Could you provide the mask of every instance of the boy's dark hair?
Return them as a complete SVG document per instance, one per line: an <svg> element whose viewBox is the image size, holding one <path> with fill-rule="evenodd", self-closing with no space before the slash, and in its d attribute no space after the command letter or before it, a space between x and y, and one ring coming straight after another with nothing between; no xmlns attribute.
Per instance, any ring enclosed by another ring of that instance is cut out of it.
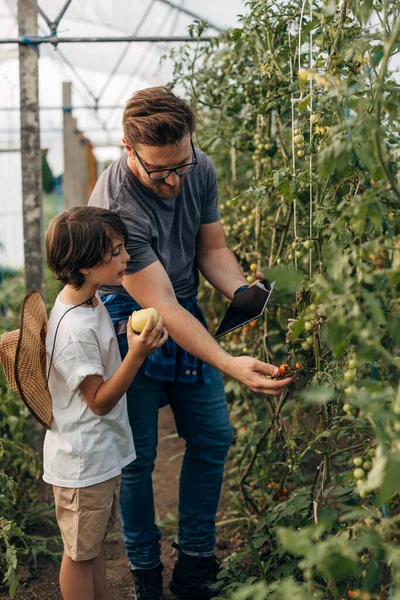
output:
<svg viewBox="0 0 400 600"><path fill-rule="evenodd" d="M188 104L166 87L157 86L140 90L134 93L126 105L123 115L123 129L126 142L133 148L138 144L153 146L161 146L180 142L185 135L192 134L195 128L195 114Z"/></svg>
<svg viewBox="0 0 400 600"><path fill-rule="evenodd" d="M103 261L105 257L112 249L112 237L120 237L127 245L128 239L128 232L126 226L117 214L105 209L89 206L76 206L62 212L51 221L46 234L46 246L47 264L57 279L78 289L83 285L85 278L80 269L93 267Z"/></svg>

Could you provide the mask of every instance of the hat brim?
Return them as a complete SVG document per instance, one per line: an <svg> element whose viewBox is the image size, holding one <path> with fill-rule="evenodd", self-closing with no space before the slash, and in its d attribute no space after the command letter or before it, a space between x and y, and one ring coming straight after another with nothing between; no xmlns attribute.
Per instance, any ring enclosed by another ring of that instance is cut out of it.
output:
<svg viewBox="0 0 400 600"><path fill-rule="evenodd" d="M46 383L46 350L45 341L47 329L47 314L42 298L37 290L33 290L25 296L21 309L20 330L4 334L0 343L0 357L7 380L12 390L17 391L26 406L35 419L45 427L50 428L53 417L51 396ZM13 360L13 343L15 347L15 357Z"/></svg>

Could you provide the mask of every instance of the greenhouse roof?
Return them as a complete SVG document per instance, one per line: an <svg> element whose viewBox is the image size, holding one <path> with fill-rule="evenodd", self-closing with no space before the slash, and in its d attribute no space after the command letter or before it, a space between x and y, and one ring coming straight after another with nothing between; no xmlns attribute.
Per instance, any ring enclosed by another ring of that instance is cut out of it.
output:
<svg viewBox="0 0 400 600"><path fill-rule="evenodd" d="M62 81L71 81L73 86L72 103L79 127L98 148L120 144L122 107L134 90L149 86L165 84L172 80L173 64L168 52L186 42L170 42L169 38L188 38L190 25L196 20L205 20L210 24L203 36L211 37L238 23L238 15L247 11L243 0L204 0L200 3L189 0L86 0L30 0L38 12L38 33L44 42L37 46L40 52L39 71L39 92L41 112L41 146L49 148L49 159L57 172L63 171L59 145L62 125ZM3 43L18 38L17 14L18 0L0 0L0 150L19 148L19 90L18 43ZM102 42L71 42L77 38L91 40L100 37ZM69 42L51 43L62 38ZM122 41L134 37L141 41ZM121 41L105 41L116 38ZM142 41L149 38L155 41Z"/></svg>

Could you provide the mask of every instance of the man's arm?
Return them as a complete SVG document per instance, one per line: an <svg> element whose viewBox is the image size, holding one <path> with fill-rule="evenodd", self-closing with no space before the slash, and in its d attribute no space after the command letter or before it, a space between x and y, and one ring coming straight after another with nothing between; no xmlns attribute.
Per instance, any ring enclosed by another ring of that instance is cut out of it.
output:
<svg viewBox="0 0 400 600"><path fill-rule="evenodd" d="M201 225L196 242L196 260L198 267L205 278L217 289L227 297L231 299L236 289L243 285L248 283L241 270L236 258L233 253L227 246L221 220L213 223Z"/></svg>
<svg viewBox="0 0 400 600"><path fill-rule="evenodd" d="M276 367L247 356L233 357L224 351L199 321L178 303L169 277L160 262L156 261L135 274L125 275L123 285L130 295L143 307L155 307L163 317L165 326L173 340L187 351L226 374L237 379L254 391L277 396L291 380L288 378L281 381L267 379L265 375L274 375L279 371Z"/></svg>

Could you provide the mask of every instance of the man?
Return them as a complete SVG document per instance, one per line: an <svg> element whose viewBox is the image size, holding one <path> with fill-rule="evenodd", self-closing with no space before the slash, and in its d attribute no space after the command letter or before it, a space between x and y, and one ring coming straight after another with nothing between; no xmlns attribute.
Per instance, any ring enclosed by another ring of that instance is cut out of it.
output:
<svg viewBox="0 0 400 600"><path fill-rule="evenodd" d="M264 376L277 373L276 367L246 356L233 357L226 353L207 331L204 317L196 300L199 270L212 285L229 298L248 284L234 256L227 247L219 215L216 177L211 162L205 154L193 146L192 137L195 126L194 114L188 105L165 87L153 87L136 92L126 105L123 117L125 154L111 165L99 178L89 204L105 207L120 214L130 234L127 252L131 256L121 288L103 288L103 299L116 326L122 358L127 351L124 330L129 314L140 307L155 307L163 317L171 339L162 348L149 357L128 391L128 411L137 453L137 460L123 470L120 503L123 537L133 576L133 599L158 600L162 599L162 565L160 561L160 533L154 522L154 506L151 476L156 454L158 409L162 401L168 401L173 411L179 435L187 441L180 479L179 508L178 558L170 584L171 590L183 600L207 600L214 595L207 585L215 580L219 565L214 555L215 521L226 457L231 439L231 431L221 372L238 380L256 392L278 395L291 380L275 381Z"/></svg>

